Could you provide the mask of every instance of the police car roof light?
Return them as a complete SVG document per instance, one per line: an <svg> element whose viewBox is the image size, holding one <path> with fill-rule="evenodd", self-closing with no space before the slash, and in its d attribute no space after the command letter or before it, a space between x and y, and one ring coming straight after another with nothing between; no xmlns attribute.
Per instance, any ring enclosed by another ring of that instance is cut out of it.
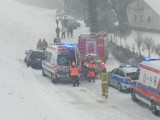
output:
<svg viewBox="0 0 160 120"><path fill-rule="evenodd" d="M160 59L156 59L150 58L145 58L144 61L149 61L160 60Z"/></svg>

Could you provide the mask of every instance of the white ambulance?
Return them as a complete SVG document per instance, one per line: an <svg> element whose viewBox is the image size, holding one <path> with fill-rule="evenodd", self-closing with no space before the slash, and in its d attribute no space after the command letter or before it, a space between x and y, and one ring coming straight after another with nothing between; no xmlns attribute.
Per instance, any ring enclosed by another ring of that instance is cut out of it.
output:
<svg viewBox="0 0 160 120"><path fill-rule="evenodd" d="M79 50L78 51L77 45L65 44L56 44L52 45L49 45L45 51L45 57L43 61L42 62L42 74L43 76L47 76L51 77L51 81L54 83L59 82L59 80L70 80L69 71L70 66L72 61L75 61L77 66L80 67L81 65Z"/></svg>
<svg viewBox="0 0 160 120"><path fill-rule="evenodd" d="M133 89L131 95L133 101L138 101L140 100L150 105L150 106L152 113L156 114L157 115L159 114L160 106L160 59L151 59L147 58L141 63L137 72L134 78L136 82L132 85Z"/></svg>

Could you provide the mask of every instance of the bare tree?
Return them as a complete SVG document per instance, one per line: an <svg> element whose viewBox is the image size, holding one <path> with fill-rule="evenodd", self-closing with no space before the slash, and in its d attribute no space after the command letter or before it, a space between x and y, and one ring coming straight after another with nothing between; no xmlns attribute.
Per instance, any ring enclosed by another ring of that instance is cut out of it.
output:
<svg viewBox="0 0 160 120"><path fill-rule="evenodd" d="M144 41L144 43L148 51L148 57L150 57L151 51L154 45L154 40L151 38L145 38Z"/></svg>
<svg viewBox="0 0 160 120"><path fill-rule="evenodd" d="M143 41L142 34L142 32L138 32L140 31L136 32L136 35L134 39L137 45L138 49L139 55L141 54L141 49L140 49Z"/></svg>
<svg viewBox="0 0 160 120"><path fill-rule="evenodd" d="M157 53L160 59L160 44L158 44L155 46L155 49L156 55Z"/></svg>

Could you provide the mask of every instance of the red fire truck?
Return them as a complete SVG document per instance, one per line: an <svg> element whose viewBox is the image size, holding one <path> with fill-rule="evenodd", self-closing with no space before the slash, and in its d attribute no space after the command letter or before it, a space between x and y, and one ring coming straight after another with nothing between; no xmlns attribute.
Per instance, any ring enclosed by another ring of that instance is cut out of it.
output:
<svg viewBox="0 0 160 120"><path fill-rule="evenodd" d="M107 38L102 36L95 35L89 34L81 34L79 37L78 42L78 46L81 56L84 56L88 54L96 54L100 56L103 60L107 59L109 54Z"/></svg>

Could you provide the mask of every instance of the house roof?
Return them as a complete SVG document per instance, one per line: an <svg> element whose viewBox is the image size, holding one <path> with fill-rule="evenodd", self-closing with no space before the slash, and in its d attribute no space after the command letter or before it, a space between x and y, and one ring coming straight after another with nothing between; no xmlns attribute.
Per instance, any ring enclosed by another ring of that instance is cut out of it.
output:
<svg viewBox="0 0 160 120"><path fill-rule="evenodd" d="M160 0L142 0L145 2L158 14L160 15Z"/></svg>

